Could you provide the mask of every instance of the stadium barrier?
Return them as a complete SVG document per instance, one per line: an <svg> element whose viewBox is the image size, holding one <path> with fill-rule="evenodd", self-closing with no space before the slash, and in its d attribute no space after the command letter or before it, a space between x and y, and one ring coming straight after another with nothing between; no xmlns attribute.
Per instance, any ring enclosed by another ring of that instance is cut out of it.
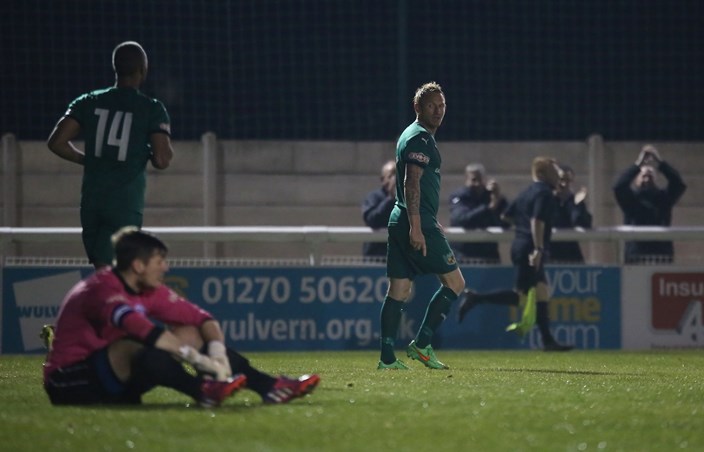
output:
<svg viewBox="0 0 704 452"><path fill-rule="evenodd" d="M225 262L171 268L166 283L219 318L228 341L242 350L322 350L373 349L378 345L379 307L384 298L387 284L383 265L326 265L320 251L325 243L385 240L385 232L366 228L313 226L307 227L181 227L145 228L170 241L202 241L299 242L307 244L309 256L296 264L264 263L248 267ZM704 274L699 267L675 265L623 265L585 264L548 266L547 271L552 294L551 305L552 330L557 338L583 349L636 349L704 347ZM42 353L41 342L37 334L42 324L54 322L63 295L81 278L93 272L86 262L61 265L13 262L12 256L2 255L1 353ZM517 319L518 311L509 307L481 305L461 324L448 320L435 337L436 345L448 348L540 348L540 339L535 330L524 341L503 331L505 326ZM626 239L703 241L704 228L637 228L619 227L580 231L556 231L554 240L604 241L620 249ZM0 246L26 242L80 241L80 228L0 228ZM426 302L437 289L437 279L430 276L418 278L399 335L399 346L411 339L423 316ZM469 286L482 292L510 286L513 272L509 265L475 266L461 264ZM514 233L506 230L466 231L450 227L446 232L450 241L510 241ZM455 305L449 316L456 320Z"/></svg>
<svg viewBox="0 0 704 452"><path fill-rule="evenodd" d="M145 227L143 228L170 242L194 242L213 243L236 242L301 243L307 244L309 264L313 266L321 264L321 247L327 243L361 243L371 241L386 241L386 230L373 230L367 227L309 226L194 226L172 227ZM623 243L628 240L666 240L682 242L704 242L704 227L655 227L616 226L591 229L555 230L553 236L553 241L605 242L612 244L615 249L619 264L623 264ZM8 245L26 242L45 243L72 242L81 242L81 227L0 227L0 266L4 262ZM445 234L450 242L510 242L514 236L514 231L497 228L489 228L485 230L467 230L455 227L445 228Z"/></svg>

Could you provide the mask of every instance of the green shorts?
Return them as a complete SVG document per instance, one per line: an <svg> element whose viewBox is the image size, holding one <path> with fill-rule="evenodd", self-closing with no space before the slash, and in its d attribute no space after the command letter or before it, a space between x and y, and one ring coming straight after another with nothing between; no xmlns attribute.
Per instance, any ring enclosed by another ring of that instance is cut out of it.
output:
<svg viewBox="0 0 704 452"><path fill-rule="evenodd" d="M90 263L95 264L104 264L111 265L113 260L113 247L111 241L111 236L121 228L125 226L136 226L141 228L143 219L142 212L112 208L99 209L89 209L81 208L80 214L82 229L82 238L85 250Z"/></svg>
<svg viewBox="0 0 704 452"><path fill-rule="evenodd" d="M426 274L434 274L439 275L449 273L458 268L455 256L445 236L439 228L422 229L426 242L426 256L423 256L421 251L415 250L410 246L409 229L405 224L389 225L388 232L387 277L397 279L408 279L413 280L416 276Z"/></svg>

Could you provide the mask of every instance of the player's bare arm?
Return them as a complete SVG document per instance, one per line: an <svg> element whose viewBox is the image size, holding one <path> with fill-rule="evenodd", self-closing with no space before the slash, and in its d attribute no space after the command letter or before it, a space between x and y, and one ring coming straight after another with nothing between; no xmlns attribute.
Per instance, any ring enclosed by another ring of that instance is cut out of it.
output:
<svg viewBox="0 0 704 452"><path fill-rule="evenodd" d="M64 116L58 122L48 138L47 145L52 152L64 159L78 164L83 165L85 154L73 144L71 140L75 139L79 134L81 129L79 123L74 119L68 116Z"/></svg>
<svg viewBox="0 0 704 452"><path fill-rule="evenodd" d="M151 162L153 167L157 169L167 169L173 157L174 153L169 136L164 133L153 133L150 137L150 141L152 152Z"/></svg>
<svg viewBox="0 0 704 452"><path fill-rule="evenodd" d="M420 199L421 195L420 188L420 182L423 172L423 168L409 163L406 167L406 172L404 182L404 192L406 201L407 213L409 219L410 229L410 243L413 248L422 252L424 257L427 251L426 246L425 239L422 232L420 214Z"/></svg>

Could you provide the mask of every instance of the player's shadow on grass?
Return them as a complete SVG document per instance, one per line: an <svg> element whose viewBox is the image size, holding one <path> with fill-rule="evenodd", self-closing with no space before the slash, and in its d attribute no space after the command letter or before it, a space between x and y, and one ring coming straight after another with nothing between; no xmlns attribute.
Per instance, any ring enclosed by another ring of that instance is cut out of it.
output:
<svg viewBox="0 0 704 452"><path fill-rule="evenodd" d="M530 373L562 374L577 375L590 375L597 376L595 375L608 376L622 376L626 375L631 376L640 376L643 374L633 373L601 371L577 370L566 370L544 369L511 368L500 368L496 369L492 369L501 372Z"/></svg>

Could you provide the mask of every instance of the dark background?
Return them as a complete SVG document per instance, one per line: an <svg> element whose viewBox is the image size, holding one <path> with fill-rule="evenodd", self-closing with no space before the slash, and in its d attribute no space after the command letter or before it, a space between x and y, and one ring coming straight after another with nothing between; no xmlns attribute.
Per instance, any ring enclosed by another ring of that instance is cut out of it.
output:
<svg viewBox="0 0 704 452"><path fill-rule="evenodd" d="M704 141L703 32L704 1L596 0L504 0L471 1L369 0L347 1L304 0L190 1L184 0L122 1L4 0L0 6L2 49L0 133L13 132L20 140L45 139L69 102L83 92L112 85L111 51L123 40L138 40L150 57L150 75L143 91L164 101L171 116L174 140L197 139L208 130L222 138L263 139L392 140L414 117L410 101L417 86L432 79L440 82L447 94L448 112L439 136L444 140L582 140L592 133L600 133L608 140Z"/></svg>

